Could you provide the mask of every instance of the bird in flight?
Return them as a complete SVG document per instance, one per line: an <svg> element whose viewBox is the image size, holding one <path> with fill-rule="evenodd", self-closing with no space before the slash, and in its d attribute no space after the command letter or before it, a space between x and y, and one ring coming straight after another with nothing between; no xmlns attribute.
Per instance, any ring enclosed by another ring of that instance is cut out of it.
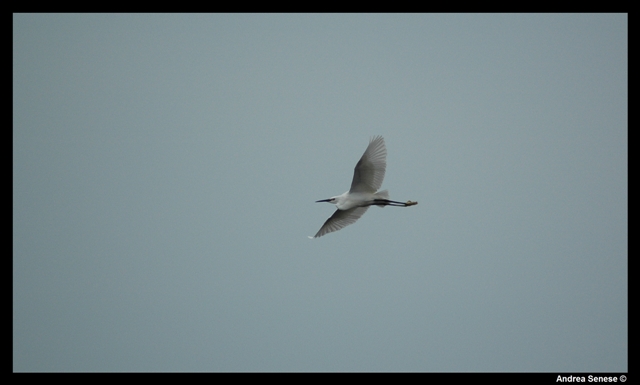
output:
<svg viewBox="0 0 640 385"><path fill-rule="evenodd" d="M382 184L385 174L387 153L384 138L380 136L374 136L371 140L363 155L354 168L354 174L350 190L338 196L316 201L317 202L328 202L336 205L337 209L334 213L322 226L315 236L309 238L313 239L341 229L357 221L367 210L370 206L375 205L379 207L389 206L408 207L419 203L411 201L403 202L391 201L387 190L378 191Z"/></svg>

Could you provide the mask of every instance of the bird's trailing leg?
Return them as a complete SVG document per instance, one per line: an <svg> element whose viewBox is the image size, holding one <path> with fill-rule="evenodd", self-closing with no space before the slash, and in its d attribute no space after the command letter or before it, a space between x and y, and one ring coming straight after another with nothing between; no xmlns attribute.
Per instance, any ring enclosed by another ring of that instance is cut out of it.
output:
<svg viewBox="0 0 640 385"><path fill-rule="evenodd" d="M407 202L401 202L393 201L386 199L374 199L372 205L385 206L390 206L407 207L411 206L416 205L419 203L417 202L412 201L408 200Z"/></svg>

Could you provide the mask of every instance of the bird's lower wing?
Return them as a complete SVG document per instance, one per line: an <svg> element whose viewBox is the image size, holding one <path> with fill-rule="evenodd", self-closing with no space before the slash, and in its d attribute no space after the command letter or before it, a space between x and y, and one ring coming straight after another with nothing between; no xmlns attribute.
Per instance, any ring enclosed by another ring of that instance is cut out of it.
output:
<svg viewBox="0 0 640 385"><path fill-rule="evenodd" d="M357 207L346 210L336 210L332 216L326 221L314 237L308 237L311 238L317 238L329 233L339 230L357 221L367 210L369 206L364 207Z"/></svg>

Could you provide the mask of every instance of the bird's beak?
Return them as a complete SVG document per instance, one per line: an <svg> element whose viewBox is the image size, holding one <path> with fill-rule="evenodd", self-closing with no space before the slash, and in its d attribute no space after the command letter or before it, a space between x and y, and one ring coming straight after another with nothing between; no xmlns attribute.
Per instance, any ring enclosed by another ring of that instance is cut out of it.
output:
<svg viewBox="0 0 640 385"><path fill-rule="evenodd" d="M329 202L332 200L330 199L323 199L325 200L320 200L316 201L316 203L323 202Z"/></svg>

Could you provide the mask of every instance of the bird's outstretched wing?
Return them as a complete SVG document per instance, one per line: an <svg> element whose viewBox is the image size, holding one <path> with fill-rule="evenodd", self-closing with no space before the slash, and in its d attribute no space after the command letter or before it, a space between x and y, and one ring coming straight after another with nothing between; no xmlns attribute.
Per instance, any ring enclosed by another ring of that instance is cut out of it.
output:
<svg viewBox="0 0 640 385"><path fill-rule="evenodd" d="M387 152L383 136L376 136L371 139L369 144L363 155L354 168L354 174L351 187L349 192L358 192L375 193L381 187L385 175L386 165L386 158Z"/></svg>
<svg viewBox="0 0 640 385"><path fill-rule="evenodd" d="M314 237L308 237L311 238L317 238L329 233L339 230L357 221L367 210L369 206L363 207L356 207L346 210L336 210L332 216L326 221Z"/></svg>

